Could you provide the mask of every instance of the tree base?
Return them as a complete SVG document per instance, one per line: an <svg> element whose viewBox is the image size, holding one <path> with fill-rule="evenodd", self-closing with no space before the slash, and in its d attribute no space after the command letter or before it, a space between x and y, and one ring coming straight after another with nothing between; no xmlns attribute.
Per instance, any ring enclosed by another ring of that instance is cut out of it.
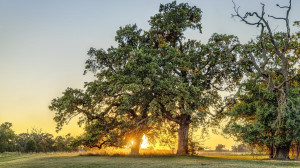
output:
<svg viewBox="0 0 300 168"><path fill-rule="evenodd" d="M276 154L273 159L278 160L290 160L289 155L290 146L281 146L283 147L278 147L277 150Z"/></svg>
<svg viewBox="0 0 300 168"><path fill-rule="evenodd" d="M188 139L189 127L189 123L184 123L186 124L181 124L178 130L178 144L177 153L175 154L180 155L188 155Z"/></svg>
<svg viewBox="0 0 300 168"><path fill-rule="evenodd" d="M139 151L131 151L130 154L131 155L135 156L139 155Z"/></svg>

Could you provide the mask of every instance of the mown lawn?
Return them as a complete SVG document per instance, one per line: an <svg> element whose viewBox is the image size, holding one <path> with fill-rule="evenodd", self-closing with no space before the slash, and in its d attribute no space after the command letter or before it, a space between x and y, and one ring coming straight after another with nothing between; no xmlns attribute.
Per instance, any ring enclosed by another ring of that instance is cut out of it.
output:
<svg viewBox="0 0 300 168"><path fill-rule="evenodd" d="M253 167L256 168L273 167L271 168L280 167L300 167L300 161L275 161L263 159L255 159L254 161L252 156L229 156L231 155L223 156L225 155L219 156L80 156L77 154L64 154L55 153L51 154L26 154L0 155L0 167L26 167L30 168L35 167L102 167L106 168L117 167L123 167L127 168L136 167L140 167L144 168L151 167L194 167L220 168L224 167L237 168Z"/></svg>

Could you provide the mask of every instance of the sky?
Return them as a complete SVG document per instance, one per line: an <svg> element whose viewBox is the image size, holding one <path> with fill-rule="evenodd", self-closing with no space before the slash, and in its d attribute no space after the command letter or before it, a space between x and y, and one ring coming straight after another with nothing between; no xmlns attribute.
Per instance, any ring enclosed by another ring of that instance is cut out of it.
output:
<svg viewBox="0 0 300 168"><path fill-rule="evenodd" d="M56 124L53 120L55 113L48 109L52 99L61 96L63 91L68 87L77 88L83 88L84 82L93 80L92 75L83 75L85 61L88 57L87 52L90 47L106 49L111 46L116 46L114 39L116 31L122 26L135 23L141 28L145 30L149 28L148 22L149 18L158 12L159 4L171 2L170 0L112 0L108 1L94 0L54 0L48 1L44 0L0 0L0 119L0 123L11 122L16 133L25 132L34 128L40 128L44 131L57 135L55 131ZM238 18L232 18L233 5L231 0L181 0L177 3L185 2L198 7L203 11L202 26L202 34L189 30L185 33L188 38L199 40L205 43L213 33L234 34L244 43L254 38L258 33L258 28L241 23ZM249 11L260 11L260 2L266 3L266 12L275 16L283 16L284 10L276 8L275 4L288 5L288 0L234 0L241 12ZM211 134L209 142L205 145L213 147L220 143L225 144L228 149L235 142L231 139L225 139L219 135ZM83 132L76 124L76 118L58 134L65 134L70 132L74 135L78 135ZM299 13L300 1L294 0L290 16L291 20L299 20ZM270 21L274 31L284 30L283 23L276 21Z"/></svg>

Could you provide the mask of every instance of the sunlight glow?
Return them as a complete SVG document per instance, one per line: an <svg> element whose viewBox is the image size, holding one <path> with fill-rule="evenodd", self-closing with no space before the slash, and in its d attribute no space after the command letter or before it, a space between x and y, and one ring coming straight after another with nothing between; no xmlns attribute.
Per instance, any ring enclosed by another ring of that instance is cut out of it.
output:
<svg viewBox="0 0 300 168"><path fill-rule="evenodd" d="M141 146L141 148L147 148L149 144L148 143L148 138L144 135L143 134L142 141L143 139Z"/></svg>

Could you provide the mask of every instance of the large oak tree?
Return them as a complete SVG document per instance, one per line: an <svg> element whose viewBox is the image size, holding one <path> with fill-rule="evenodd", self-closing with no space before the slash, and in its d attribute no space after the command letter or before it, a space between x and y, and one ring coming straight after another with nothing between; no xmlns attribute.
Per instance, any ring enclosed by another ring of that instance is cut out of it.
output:
<svg viewBox="0 0 300 168"><path fill-rule="evenodd" d="M220 102L219 90L230 90L242 75L234 63L236 59L238 39L234 36L214 34L206 45L197 41L186 39L184 34L187 29L195 29L196 32L201 33L201 22L202 13L199 8L184 3L178 4L174 2L160 6L159 13L150 18L150 27L149 31L143 31L135 25L130 25L120 28L115 39L118 43L118 47L112 47L106 50L91 48L88 53L90 57L86 63L86 71L91 71L95 74L96 80L85 85L85 90L67 89L62 96L52 101L50 109L56 111L55 121L57 121L59 128L71 118L79 114L83 116L82 120L86 125L86 135L79 141L85 145L102 147L103 145L124 146L129 139L135 139L137 145L132 149L133 153L138 153L142 135L151 132L150 129L156 128L162 121L168 121L176 124L178 135L178 145L177 154L188 154L188 136L190 124L205 123L207 114L213 115L208 109ZM223 86L226 81L226 87Z"/></svg>

